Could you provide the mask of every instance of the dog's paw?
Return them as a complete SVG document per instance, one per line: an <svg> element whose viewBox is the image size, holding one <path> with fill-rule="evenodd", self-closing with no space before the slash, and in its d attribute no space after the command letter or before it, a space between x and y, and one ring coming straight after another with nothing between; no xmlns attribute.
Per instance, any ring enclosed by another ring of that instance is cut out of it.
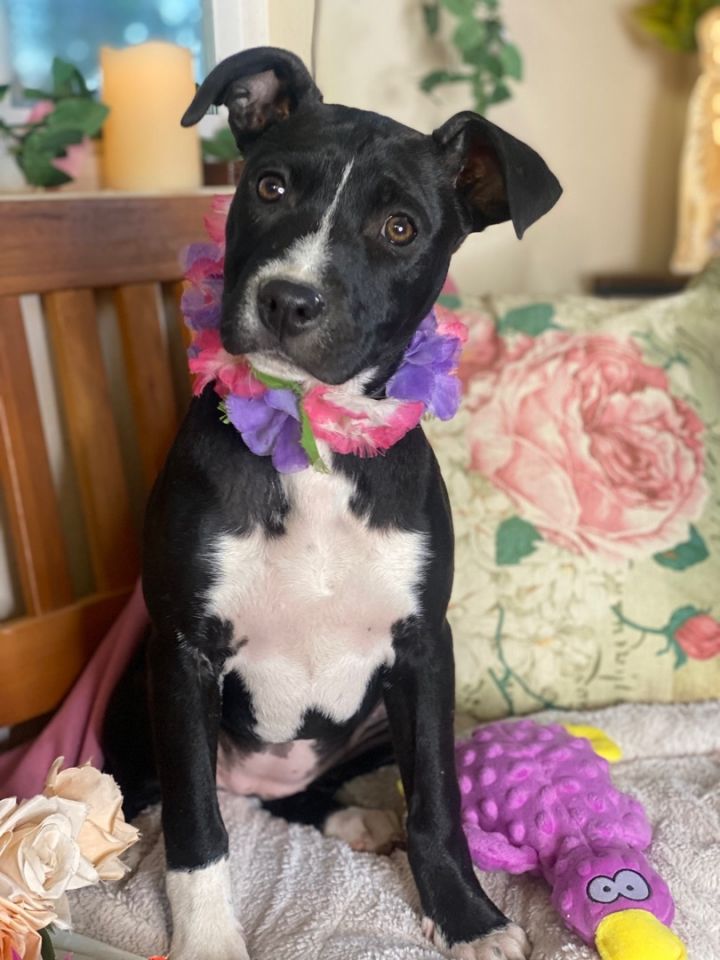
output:
<svg viewBox="0 0 720 960"><path fill-rule="evenodd" d="M324 836L342 839L355 851L388 854L404 839L399 817L393 811L356 807L349 807L331 814L324 823Z"/></svg>
<svg viewBox="0 0 720 960"><path fill-rule="evenodd" d="M248 952L243 938L239 935L231 939L207 937L201 941L200 939L179 941L173 938L167 960L250 960Z"/></svg>
<svg viewBox="0 0 720 960"><path fill-rule="evenodd" d="M458 943L449 947L434 923L428 918L424 918L422 924L423 933L432 943L445 951L447 956L453 960L529 960L532 948L524 930L518 924L511 924L495 930L481 938L470 942Z"/></svg>

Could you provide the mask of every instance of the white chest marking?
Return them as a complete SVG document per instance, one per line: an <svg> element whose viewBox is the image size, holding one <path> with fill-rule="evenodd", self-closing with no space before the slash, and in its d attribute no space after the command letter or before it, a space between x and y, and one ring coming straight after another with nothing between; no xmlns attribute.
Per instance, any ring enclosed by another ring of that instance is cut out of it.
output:
<svg viewBox="0 0 720 960"><path fill-rule="evenodd" d="M310 469L283 479L290 506L285 535L270 540L259 528L246 536L225 535L212 546L218 577L208 596L208 612L231 622L237 649L225 667L240 674L252 695L258 737L272 744L293 740L306 710L314 708L338 723L347 720L358 710L370 678L379 666L393 662L391 626L418 611L417 587L426 557L425 537L419 533L374 530L348 510L353 485L339 474L322 475Z"/></svg>

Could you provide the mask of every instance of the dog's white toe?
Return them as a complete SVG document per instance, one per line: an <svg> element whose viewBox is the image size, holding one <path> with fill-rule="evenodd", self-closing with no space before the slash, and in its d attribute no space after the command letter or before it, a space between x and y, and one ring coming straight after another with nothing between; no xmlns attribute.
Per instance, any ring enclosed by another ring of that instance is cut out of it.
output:
<svg viewBox="0 0 720 960"><path fill-rule="evenodd" d="M449 948L442 936L430 919L425 917L422 926L423 932L433 943L446 951L447 956L453 960L529 960L532 948L525 931L518 924L510 924L472 942L458 943Z"/></svg>
<svg viewBox="0 0 720 960"><path fill-rule="evenodd" d="M493 932L484 937L471 943L457 944L450 949L449 956L455 960L529 960L531 953L531 945L524 930L516 924L509 925Z"/></svg>
<svg viewBox="0 0 720 960"><path fill-rule="evenodd" d="M353 850L360 852L389 853L404 838L398 816L393 811L355 807L349 807L331 814L325 822L324 831L325 836L341 839L350 845Z"/></svg>

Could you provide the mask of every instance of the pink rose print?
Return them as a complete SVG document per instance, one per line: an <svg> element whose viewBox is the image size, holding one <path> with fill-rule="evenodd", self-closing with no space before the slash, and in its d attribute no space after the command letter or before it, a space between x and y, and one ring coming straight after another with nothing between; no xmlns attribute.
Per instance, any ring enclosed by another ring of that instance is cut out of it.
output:
<svg viewBox="0 0 720 960"><path fill-rule="evenodd" d="M706 660L720 654L720 623L709 614L699 613L691 617L675 631L675 640L689 657L699 660Z"/></svg>
<svg viewBox="0 0 720 960"><path fill-rule="evenodd" d="M473 399L472 464L509 495L523 518L533 524L548 538L577 553L593 553L616 562L649 556L687 540L690 523L699 517L709 492L704 477L703 424L690 406L670 393L666 371L644 362L639 348L631 339L607 334L576 334L551 329L540 336L515 338L487 376L493 380Z"/></svg>
<svg viewBox="0 0 720 960"><path fill-rule="evenodd" d="M665 638L667 644L657 653L661 654L674 653L676 670L684 665L689 657L698 660L708 660L720 654L720 623L706 612L698 609L692 605L687 605L675 610L666 624L661 627L648 626L632 620L624 612L620 604L612 608L618 622L631 629L644 634L660 636Z"/></svg>

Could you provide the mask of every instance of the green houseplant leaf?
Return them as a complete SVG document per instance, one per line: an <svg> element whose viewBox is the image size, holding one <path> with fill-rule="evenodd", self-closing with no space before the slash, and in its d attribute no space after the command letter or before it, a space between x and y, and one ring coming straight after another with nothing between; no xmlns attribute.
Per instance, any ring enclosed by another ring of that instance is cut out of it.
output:
<svg viewBox="0 0 720 960"><path fill-rule="evenodd" d="M448 9L449 11L458 16L468 16L472 14L476 4L476 0L441 0L442 5Z"/></svg>
<svg viewBox="0 0 720 960"><path fill-rule="evenodd" d="M57 186L71 181L71 177L54 167L51 161L63 154L67 146L82 141L83 135L81 131L73 130L52 130L45 126L38 126L30 131L23 139L17 155L17 161L29 184L47 187Z"/></svg>
<svg viewBox="0 0 720 960"><path fill-rule="evenodd" d="M229 128L222 128L215 133L211 138L202 138L202 143L203 155L218 161L227 163L231 163L239 159L241 155L233 136Z"/></svg>
<svg viewBox="0 0 720 960"><path fill-rule="evenodd" d="M424 92L430 92L443 83L465 82L469 78L464 74L458 73L454 73L444 70L439 70L431 72L421 79L420 86Z"/></svg>
<svg viewBox="0 0 720 960"><path fill-rule="evenodd" d="M432 37L438 35L441 15L450 15L458 18L451 35L452 42L461 63L466 69L461 72L449 68L433 70L419 80L421 89L428 93L446 83L467 83L477 111L483 113L487 107L503 102L513 96L509 80L520 81L523 74L522 57L518 48L505 39L505 28L499 12L499 0L437 0L432 4L425 3L422 8L427 30Z"/></svg>
<svg viewBox="0 0 720 960"><path fill-rule="evenodd" d="M53 95L54 99L61 99L67 97L81 97L88 98L90 95L82 73L72 64L58 57L54 57L52 65Z"/></svg>
<svg viewBox="0 0 720 960"><path fill-rule="evenodd" d="M108 107L89 98L73 97L59 101L51 114L47 118L47 126L51 129L64 129L81 131L83 135L90 137L97 136L109 112Z"/></svg>
<svg viewBox="0 0 720 960"><path fill-rule="evenodd" d="M430 36L432 37L436 35L439 27L439 8L438 3L427 4L427 3L423 5L423 14L427 30Z"/></svg>
<svg viewBox="0 0 720 960"><path fill-rule="evenodd" d="M653 2L645 3L636 8L633 13L635 20L645 31L670 48L681 51L694 51L697 47L695 31L697 20L710 8L717 5L717 0L653 0Z"/></svg>
<svg viewBox="0 0 720 960"><path fill-rule="evenodd" d="M500 49L499 57L503 67L504 73L511 78L518 80L522 80L523 68L522 57L518 48L513 44L508 42L504 42Z"/></svg>

